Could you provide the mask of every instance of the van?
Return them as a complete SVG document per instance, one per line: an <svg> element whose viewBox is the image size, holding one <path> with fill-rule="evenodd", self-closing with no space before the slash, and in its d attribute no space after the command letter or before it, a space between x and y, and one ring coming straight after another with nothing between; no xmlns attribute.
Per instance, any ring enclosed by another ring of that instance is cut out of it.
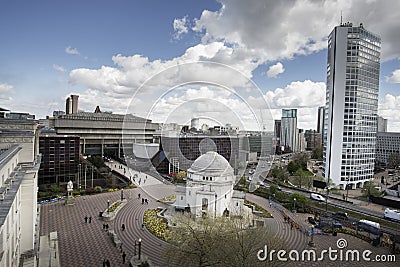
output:
<svg viewBox="0 0 400 267"><path fill-rule="evenodd" d="M326 199L320 195L319 194L311 193L310 197L313 201L314 200L322 202L326 201Z"/></svg>

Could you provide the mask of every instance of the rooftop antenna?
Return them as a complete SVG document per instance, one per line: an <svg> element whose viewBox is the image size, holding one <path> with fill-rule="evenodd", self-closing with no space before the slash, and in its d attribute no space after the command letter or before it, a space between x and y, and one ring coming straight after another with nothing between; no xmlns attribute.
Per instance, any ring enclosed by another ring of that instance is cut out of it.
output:
<svg viewBox="0 0 400 267"><path fill-rule="evenodd" d="M342 10L341 10L340 23L340 25L344 24L341 22L343 21L342 18Z"/></svg>

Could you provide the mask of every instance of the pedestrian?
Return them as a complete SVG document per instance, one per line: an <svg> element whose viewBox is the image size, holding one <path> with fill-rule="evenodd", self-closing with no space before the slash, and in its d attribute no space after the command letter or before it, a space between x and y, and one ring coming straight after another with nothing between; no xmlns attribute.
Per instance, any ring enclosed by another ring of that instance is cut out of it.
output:
<svg viewBox="0 0 400 267"><path fill-rule="evenodd" d="M107 223L106 225L106 230L110 229L109 228L109 225Z"/></svg>
<svg viewBox="0 0 400 267"><path fill-rule="evenodd" d="M123 250L123 243L121 241L120 248L121 253Z"/></svg>
<svg viewBox="0 0 400 267"><path fill-rule="evenodd" d="M145 203L148 204L148 200L146 199L145 198Z"/></svg>
<svg viewBox="0 0 400 267"><path fill-rule="evenodd" d="M144 198L142 198L142 204L144 204Z"/></svg>
<svg viewBox="0 0 400 267"><path fill-rule="evenodd" d="M142 229L144 229L144 224L142 222Z"/></svg>
<svg viewBox="0 0 400 267"><path fill-rule="evenodd" d="M111 266L110 262L107 258L106 262L106 266L109 267Z"/></svg>
<svg viewBox="0 0 400 267"><path fill-rule="evenodd" d="M107 260L103 259L103 267L106 267L106 261Z"/></svg>
<svg viewBox="0 0 400 267"><path fill-rule="evenodd" d="M86 224L88 220L88 217L86 215L84 219L85 221Z"/></svg>
<svg viewBox="0 0 400 267"><path fill-rule="evenodd" d="M123 251L122 256L123 264L125 264L126 257L126 253L124 252Z"/></svg>
<svg viewBox="0 0 400 267"><path fill-rule="evenodd" d="M291 223L291 231L293 228L293 223Z"/></svg>
<svg viewBox="0 0 400 267"><path fill-rule="evenodd" d="M343 196L343 200L345 200L345 194L343 194L342 198Z"/></svg>
<svg viewBox="0 0 400 267"><path fill-rule="evenodd" d="M121 228L123 232L125 229L125 224L122 224Z"/></svg>
<svg viewBox="0 0 400 267"><path fill-rule="evenodd" d="M141 197L140 192L138 195L138 199L140 199L140 195Z"/></svg>
<svg viewBox="0 0 400 267"><path fill-rule="evenodd" d="M105 230L105 224L103 222L103 230Z"/></svg>
<svg viewBox="0 0 400 267"><path fill-rule="evenodd" d="M92 219L91 215L89 218L89 223L91 223Z"/></svg>

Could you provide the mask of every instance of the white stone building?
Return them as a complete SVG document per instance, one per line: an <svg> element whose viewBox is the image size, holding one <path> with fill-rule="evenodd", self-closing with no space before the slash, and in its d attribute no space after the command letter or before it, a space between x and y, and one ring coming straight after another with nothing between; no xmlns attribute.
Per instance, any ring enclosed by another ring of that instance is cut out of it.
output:
<svg viewBox="0 0 400 267"><path fill-rule="evenodd" d="M223 215L228 216L234 216L242 214L244 207L244 192L234 191L233 188L235 181L234 171L227 160L216 152L209 151L196 159L187 171L187 182L186 187L178 186L176 190L176 200L175 204L177 209L187 209L198 218L203 216L218 217Z"/></svg>

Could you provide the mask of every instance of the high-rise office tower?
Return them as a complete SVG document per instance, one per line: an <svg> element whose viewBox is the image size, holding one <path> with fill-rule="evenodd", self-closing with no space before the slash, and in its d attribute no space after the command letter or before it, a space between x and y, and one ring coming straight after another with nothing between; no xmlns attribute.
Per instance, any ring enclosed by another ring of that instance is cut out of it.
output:
<svg viewBox="0 0 400 267"><path fill-rule="evenodd" d="M72 95L66 99L66 114L74 114L78 112L78 100L79 96L77 95Z"/></svg>
<svg viewBox="0 0 400 267"><path fill-rule="evenodd" d="M285 147L285 150L288 151L296 152L297 148L297 138L298 134L297 127L297 109L283 109L282 111L281 126L281 132L280 145Z"/></svg>
<svg viewBox="0 0 400 267"><path fill-rule="evenodd" d="M364 183L373 177L375 153L379 83L380 60L381 38L365 29L362 24L354 28L350 22L336 26L329 36L328 43L327 80L324 139L324 178L330 178L334 185L341 188L346 188L347 183L350 188L363 187Z"/></svg>

